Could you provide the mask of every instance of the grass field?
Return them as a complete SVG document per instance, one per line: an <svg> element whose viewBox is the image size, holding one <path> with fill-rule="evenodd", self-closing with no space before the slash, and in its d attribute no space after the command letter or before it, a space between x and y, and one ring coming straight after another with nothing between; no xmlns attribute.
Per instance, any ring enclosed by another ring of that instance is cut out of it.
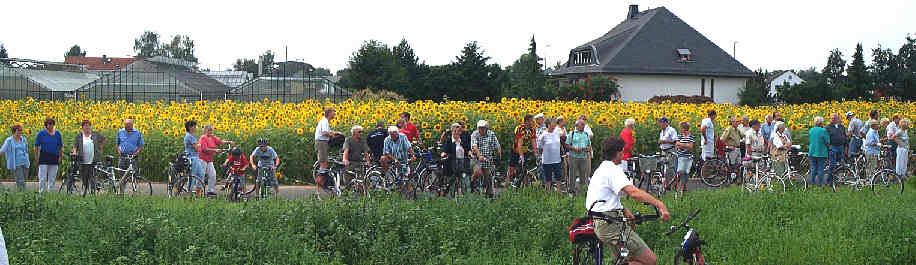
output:
<svg viewBox="0 0 916 265"><path fill-rule="evenodd" d="M58 194L0 192L0 219L12 264L568 264L572 246L568 240L567 227L573 219L584 214L584 197L573 199L531 191L506 193L496 200L470 198L459 203L446 200L403 201L396 198L375 198L371 200L273 201L232 204L216 200L180 200L150 197L127 198L111 197L70 197ZM639 227L638 232L659 255L660 264L671 264L674 248L684 233L665 237L663 231L695 208L702 208L702 213L692 224L709 244L704 249L708 261L713 264L913 264L916 260L916 192L876 196L869 192L831 192L826 189L814 188L805 193L748 193L736 188L690 192L684 201L665 197L673 216L671 223L651 222ZM626 201L634 209L647 213L649 208Z"/></svg>

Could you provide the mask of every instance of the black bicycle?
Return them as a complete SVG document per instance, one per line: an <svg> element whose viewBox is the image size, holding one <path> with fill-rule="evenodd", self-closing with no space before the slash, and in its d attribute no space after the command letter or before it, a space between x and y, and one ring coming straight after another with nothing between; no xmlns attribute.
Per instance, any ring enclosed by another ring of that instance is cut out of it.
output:
<svg viewBox="0 0 916 265"><path fill-rule="evenodd" d="M70 162L66 177L65 176L64 183L60 186L59 191L61 193L74 194L74 193L78 194L81 193L82 186L79 172L81 157L77 155L69 155Z"/></svg>
<svg viewBox="0 0 916 265"><path fill-rule="evenodd" d="M700 209L698 209L690 214L682 223L677 226L672 226L665 235L667 236L682 228L688 229L688 232L685 234L684 239L679 247L675 249L674 264L676 265L682 262L691 265L705 265L706 263L703 257L701 246L707 243L700 238L699 232L689 227L689 222L699 214Z"/></svg>
<svg viewBox="0 0 916 265"><path fill-rule="evenodd" d="M617 224L621 226L619 238L615 247L617 251L614 264L628 264L629 252L626 246L631 225L638 225L651 220L655 220L660 217L659 208L652 206L656 214L648 215L643 215L638 212L633 213L634 219L623 217L608 216L601 213L596 213L591 211L595 204L606 202L603 199L592 203L587 212L587 216L578 220L602 220L612 223ZM591 234L586 236L574 243L573 260L573 264L580 265L599 265L603 264L604 254L604 244L592 231ZM572 227L570 233L573 234Z"/></svg>
<svg viewBox="0 0 916 265"><path fill-rule="evenodd" d="M203 197L202 187L203 181L197 176L193 176L191 173L191 161L187 153L181 152L176 155L174 160L169 162L167 168L167 185L168 189L167 193L169 198L174 197Z"/></svg>

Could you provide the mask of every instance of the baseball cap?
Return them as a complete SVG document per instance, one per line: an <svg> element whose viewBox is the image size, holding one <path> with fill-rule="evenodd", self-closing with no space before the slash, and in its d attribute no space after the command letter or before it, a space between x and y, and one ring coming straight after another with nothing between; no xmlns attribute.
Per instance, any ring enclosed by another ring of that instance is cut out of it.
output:
<svg viewBox="0 0 916 265"><path fill-rule="evenodd" d="M542 113L539 113L535 115L534 118L536 119L540 118L544 118L546 116Z"/></svg>
<svg viewBox="0 0 916 265"><path fill-rule="evenodd" d="M662 117L658 119L658 122L669 123L669 121L666 117Z"/></svg>

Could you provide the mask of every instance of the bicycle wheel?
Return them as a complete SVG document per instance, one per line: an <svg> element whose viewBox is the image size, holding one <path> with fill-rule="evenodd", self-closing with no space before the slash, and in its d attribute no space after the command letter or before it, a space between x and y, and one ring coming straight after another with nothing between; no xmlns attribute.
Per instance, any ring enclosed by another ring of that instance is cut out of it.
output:
<svg viewBox="0 0 916 265"><path fill-rule="evenodd" d="M902 193L904 186L902 179L898 177L894 171L889 169L884 169L875 173L872 178L872 190L875 195L885 194Z"/></svg>
<svg viewBox="0 0 916 265"><path fill-rule="evenodd" d="M152 184L142 176L136 176L132 179L128 180L125 184L124 193L127 195L143 195L152 196Z"/></svg>
<svg viewBox="0 0 916 265"><path fill-rule="evenodd" d="M79 177L75 175L71 175L64 179L64 183L60 187L58 193L76 194L82 194L82 184Z"/></svg>
<svg viewBox="0 0 916 265"><path fill-rule="evenodd" d="M232 202L236 202L240 201L241 197L241 188L239 184L234 181L232 181L228 186L226 190L227 194L226 193L227 201Z"/></svg>
<svg viewBox="0 0 916 265"><path fill-rule="evenodd" d="M183 176L173 183L171 190L173 197L185 198L204 197L204 192L202 192L203 186L202 188L203 181L199 178L195 176Z"/></svg>
<svg viewBox="0 0 916 265"><path fill-rule="evenodd" d="M795 169L802 175L809 176L810 174L810 163L807 156L801 156L798 163L798 167Z"/></svg>
<svg viewBox="0 0 916 265"><path fill-rule="evenodd" d="M757 175L757 172L754 172L750 170L745 170L743 185L745 189L749 192L755 192L759 186L759 179Z"/></svg>
<svg viewBox="0 0 916 265"><path fill-rule="evenodd" d="M840 190L846 190L853 189L857 181L856 177L848 167L842 166L835 169L832 173L833 180L831 184L833 192L837 192Z"/></svg>
<svg viewBox="0 0 916 265"><path fill-rule="evenodd" d="M700 170L700 176L704 184L710 187L720 187L727 179L726 168L725 164L721 160L715 159L717 160L711 160L704 162L702 167Z"/></svg>
<svg viewBox="0 0 916 265"><path fill-rule="evenodd" d="M598 258L596 244L598 244L593 241L590 241L582 243L575 243L573 250L573 260L572 264L577 265L593 265L598 263Z"/></svg>
<svg viewBox="0 0 916 265"><path fill-rule="evenodd" d="M404 180L403 180L400 187L400 191L403 199L412 200L416 200L417 186L418 185L416 178L409 176Z"/></svg>
<svg viewBox="0 0 916 265"><path fill-rule="evenodd" d="M790 171L787 175L784 180L786 187L786 191L807 191L808 185L806 177L801 175L794 171Z"/></svg>

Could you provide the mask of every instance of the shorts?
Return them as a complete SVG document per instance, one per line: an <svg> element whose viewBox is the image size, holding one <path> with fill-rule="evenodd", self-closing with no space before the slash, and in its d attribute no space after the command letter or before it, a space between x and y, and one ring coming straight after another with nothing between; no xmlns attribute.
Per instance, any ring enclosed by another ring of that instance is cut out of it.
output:
<svg viewBox="0 0 916 265"><path fill-rule="evenodd" d="M693 157L678 157L677 160L677 173L685 174L689 174L691 170L693 163Z"/></svg>
<svg viewBox="0 0 916 265"><path fill-rule="evenodd" d="M649 248L646 244L633 229L629 229L625 224L619 223L610 223L604 220L594 219L594 232L599 239L606 244L605 247L611 250L613 257L617 255L619 251L617 244L621 238L621 229L627 229L627 242L624 244L629 252L629 257L638 257ZM613 212L605 212L605 214L611 217L620 217L621 213Z"/></svg>
<svg viewBox="0 0 916 265"><path fill-rule="evenodd" d="M509 165L510 167L514 167L516 168L520 166L520 158L519 154L515 153L516 152L511 152L509 158Z"/></svg>
<svg viewBox="0 0 916 265"><path fill-rule="evenodd" d="M543 164L543 181L546 182L554 182L554 181L558 182L562 181L562 163L556 163L554 164Z"/></svg>
<svg viewBox="0 0 916 265"><path fill-rule="evenodd" d="M329 148L328 141L325 141L315 140L315 147L317 156L317 160L323 162L327 162L329 157L328 150Z"/></svg>

